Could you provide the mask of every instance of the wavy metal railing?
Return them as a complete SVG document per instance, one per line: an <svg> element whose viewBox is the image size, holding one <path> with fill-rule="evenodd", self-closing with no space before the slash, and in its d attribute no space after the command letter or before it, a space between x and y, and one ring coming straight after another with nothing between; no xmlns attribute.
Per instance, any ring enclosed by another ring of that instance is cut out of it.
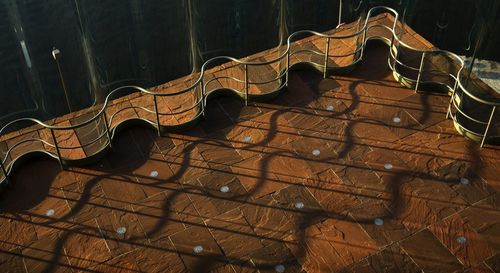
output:
<svg viewBox="0 0 500 273"><path fill-rule="evenodd" d="M76 125L54 126L35 119L27 118L12 121L0 129L0 137L9 129L22 122L30 122L41 128L35 130L39 137L23 139L8 148L4 153L0 149L0 182L7 179L17 161L28 153L39 152L44 153L58 160L62 166L87 163L101 154L112 145L112 140L118 128L128 120L142 120L157 129L159 135L166 131L181 130L192 125L205 113L208 98L223 91L227 90L243 99L246 105L250 100L267 99L275 96L288 85L288 76L291 69L297 65L307 64L322 72L325 78L329 72L348 72L363 59L364 51L368 40L380 40L389 45L390 51L388 64L395 78L401 83L418 91L431 86L435 89L449 93L452 96L447 114L458 124L457 113L470 121L486 125L486 130L482 133L461 127L477 136L482 136L482 146L486 138L498 103L493 103L475 96L466 90L461 82L464 63L461 58L451 52L429 48L420 49L404 42L405 26L398 19L398 13L389 7L376 7L369 10L365 20L360 19L350 28L337 28L334 34L325 34L307 30L295 32L288 37L286 45L278 47L274 53L278 55L270 60L258 61L245 61L226 56L215 57L204 63L199 74L190 76L188 83L180 83L185 86L170 92L159 92L135 86L122 86L109 93L101 107L96 106L86 112L92 116ZM460 101L456 99L458 94L493 107L489 121L482 121L469 116L460 109ZM387 12L394 16L392 25L378 24L374 17L374 13ZM177 97L186 100L191 103L179 109L169 104ZM79 130L90 133L93 137L82 144L75 132ZM37 143L36 148L30 148L15 155L15 151L27 143ZM222 66L225 70L218 71L207 68L222 61L230 61ZM319 42L324 51L306 48ZM336 57L337 63L346 62L346 65L339 65L331 59ZM264 75L258 73L263 68L268 69ZM336 55L336 50L345 50L349 50ZM125 115L125 120L119 120L119 115ZM300 40L299 38L306 35L310 37ZM344 45L336 48L337 42ZM120 107L113 113L114 106ZM127 113L133 117L127 119ZM259 76L260 80L251 79ZM345 31L350 33L341 35ZM460 92L455 91L460 87Z"/></svg>

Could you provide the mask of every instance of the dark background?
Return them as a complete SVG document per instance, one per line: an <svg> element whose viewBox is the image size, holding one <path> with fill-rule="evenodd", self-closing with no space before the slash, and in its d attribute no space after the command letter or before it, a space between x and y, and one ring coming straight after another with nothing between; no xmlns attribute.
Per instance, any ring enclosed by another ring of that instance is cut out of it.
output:
<svg viewBox="0 0 500 273"><path fill-rule="evenodd" d="M103 98L112 89L125 84L136 84L145 87L154 86L199 70L204 61L218 55L241 57L279 45L291 32L303 29L322 31L334 28L338 23L339 0L139 0L105 0L95 1L73 0L0 0L0 126L18 117L33 117L44 120L89 106ZM350 22L362 15L372 6L384 5L396 8L411 27L440 48L475 58L500 61L500 52L495 46L500 44L500 0L344 0L342 21ZM53 47L57 47L62 53L59 61L68 89L69 107L65 98L56 63L51 54Z"/></svg>

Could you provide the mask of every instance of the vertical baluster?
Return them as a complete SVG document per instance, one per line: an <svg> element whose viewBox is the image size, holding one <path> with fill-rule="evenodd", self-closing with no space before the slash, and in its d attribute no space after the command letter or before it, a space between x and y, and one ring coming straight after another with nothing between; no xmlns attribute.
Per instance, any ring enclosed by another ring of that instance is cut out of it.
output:
<svg viewBox="0 0 500 273"><path fill-rule="evenodd" d="M481 146L479 147L483 147L485 142L486 141L488 132L496 110L496 106L493 106L493 108L486 127L485 132L483 136L483 138L481 142Z"/></svg>
<svg viewBox="0 0 500 273"><path fill-rule="evenodd" d="M5 181L8 185L8 181L7 172L3 163L3 158L0 158L0 167L5 178Z"/></svg>
<svg viewBox="0 0 500 273"><path fill-rule="evenodd" d="M112 148L112 141L109 125L107 118L106 112L104 109L103 113L103 117L106 131L107 132L108 142L109 147Z"/></svg>
<svg viewBox="0 0 500 273"><path fill-rule="evenodd" d="M367 29L366 27L365 30L363 32L362 45L360 58L356 60L356 61L363 58L365 46L366 46ZM392 41L391 43L391 45L390 50L392 46ZM389 57L390 59L390 54Z"/></svg>
<svg viewBox="0 0 500 273"><path fill-rule="evenodd" d="M455 95L456 89L458 85L458 80L459 74L458 72L455 79L455 83L452 92L451 97L448 108L446 118L447 120L450 116L451 112L451 106Z"/></svg>
<svg viewBox="0 0 500 273"><path fill-rule="evenodd" d="M201 107L202 115L204 118L205 114L205 89L203 77L202 77L200 81L200 85L201 99Z"/></svg>
<svg viewBox="0 0 500 273"><path fill-rule="evenodd" d="M424 59L426 54L426 52L423 52L422 54L419 70L416 83L415 88L415 92L418 92L418 88L420 83L420 79L422 71Z"/></svg>
<svg viewBox="0 0 500 273"><path fill-rule="evenodd" d="M327 37L326 40L326 49L325 53L324 68L324 77L325 79L327 75L328 65L327 67L328 62L330 47L330 37Z"/></svg>
<svg viewBox="0 0 500 273"><path fill-rule="evenodd" d="M288 51L286 55L287 55L286 58L286 73L285 77L286 81L286 86L288 87L289 78L290 62L291 46L288 49Z"/></svg>
<svg viewBox="0 0 500 273"><path fill-rule="evenodd" d="M161 136L161 132L160 117L158 110L157 97L156 95L153 95L154 104L154 108L156 116L156 120L157 126L158 136Z"/></svg>
<svg viewBox="0 0 500 273"><path fill-rule="evenodd" d="M62 169L65 169L63 164L60 151L55 134L54 129L50 128L51 133L54 144L56 151L56 155L57 153L58 160Z"/></svg>
<svg viewBox="0 0 500 273"><path fill-rule="evenodd" d="M248 104L248 91L249 87L248 78L248 66L246 63L244 66L245 76L244 74L245 88L245 106L249 105Z"/></svg>

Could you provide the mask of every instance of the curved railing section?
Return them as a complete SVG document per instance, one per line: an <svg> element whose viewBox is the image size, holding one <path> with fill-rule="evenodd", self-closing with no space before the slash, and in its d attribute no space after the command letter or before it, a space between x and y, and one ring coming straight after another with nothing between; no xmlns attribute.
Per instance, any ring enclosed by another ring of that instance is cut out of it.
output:
<svg viewBox="0 0 500 273"><path fill-rule="evenodd" d="M286 44L255 57L251 56L241 60L225 56L215 57L204 63L200 72L151 89L146 89L136 86L122 86L110 92L104 103L70 115L66 121L52 125L33 119L19 119L11 122L0 129L0 182L6 180L16 161L29 153L38 152L44 153L58 160L62 167L69 165L83 164L95 158L112 145L112 140L118 129L133 120L146 122L157 130L160 136L163 132L184 129L194 124L205 113L208 99L226 91L236 95L247 103L251 100L264 100L275 96L288 85L288 75L292 68L305 65L312 67L323 73L325 77L331 72L347 72L354 68L363 58L365 48L368 40L381 40L389 46L388 64L398 82L417 90L444 92L452 96L448 114L457 123L461 119L466 119L485 125L483 121L462 112L459 97L467 96L476 101L486 103L493 107L493 114L499 102L492 104L472 95L462 81L464 63L458 56L450 52L438 50L423 41L419 43L410 42L406 35L412 35L398 19L400 15L394 10L387 7L377 7L370 9L365 19L360 19L354 23L337 28L330 33L320 33L307 30L295 32L288 37ZM35 125L13 133L5 134L22 123L31 123ZM394 16L374 16L384 12ZM480 132L466 129L477 136ZM489 124L482 136L486 137ZM222 65L213 66L223 62L227 62Z"/></svg>

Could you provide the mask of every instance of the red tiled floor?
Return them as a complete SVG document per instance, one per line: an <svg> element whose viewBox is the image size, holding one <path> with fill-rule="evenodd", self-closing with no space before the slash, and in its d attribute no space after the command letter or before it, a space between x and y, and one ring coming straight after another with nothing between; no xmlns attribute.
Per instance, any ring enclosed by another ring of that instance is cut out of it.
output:
<svg viewBox="0 0 500 273"><path fill-rule="evenodd" d="M160 137L151 128L133 127L123 130L114 138L112 151L100 162L92 166L60 170L57 162L41 159L26 162L12 174L11 187L4 192L0 203L0 272L79 271L120 272L331 272L498 272L500 261L500 180L498 176L500 153L494 149L483 149L459 135L446 117L448 97L415 92L398 85L387 68L372 68L387 61L387 47L374 45L367 48L367 57L357 69L345 76L324 77L310 71L300 71L290 74L290 88L272 101L265 103L251 102L249 106L230 98L209 101L206 116L193 129L180 133L170 133ZM186 105L169 103L169 109ZM252 92L262 92L253 86ZM182 98L182 104L192 98Z"/></svg>

